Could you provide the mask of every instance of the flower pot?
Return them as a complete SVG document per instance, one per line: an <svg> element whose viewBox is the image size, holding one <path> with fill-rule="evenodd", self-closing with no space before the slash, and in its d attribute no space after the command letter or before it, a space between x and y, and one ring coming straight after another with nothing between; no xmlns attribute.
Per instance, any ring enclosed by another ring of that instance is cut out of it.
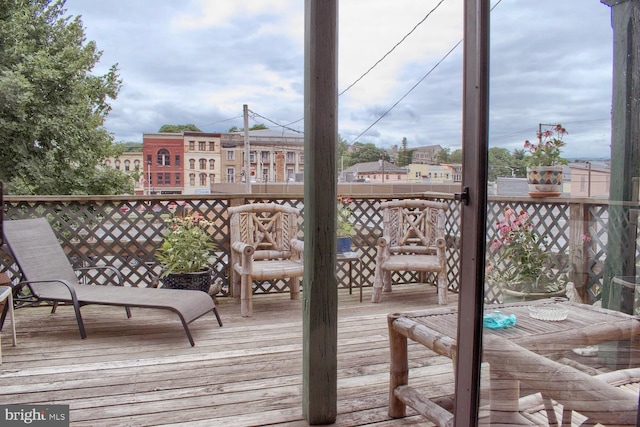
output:
<svg viewBox="0 0 640 427"><path fill-rule="evenodd" d="M529 188L529 193L530 197L557 197L561 195L563 190L562 186L563 174L563 170L562 166L531 166L527 168L527 180Z"/></svg>
<svg viewBox="0 0 640 427"><path fill-rule="evenodd" d="M337 253L343 253L350 252L351 250L351 238L349 237L337 237Z"/></svg>
<svg viewBox="0 0 640 427"><path fill-rule="evenodd" d="M211 273L210 269L198 272L184 273L170 273L162 279L163 284L163 288L172 289L178 289L197 290L205 292L208 292L211 284Z"/></svg>

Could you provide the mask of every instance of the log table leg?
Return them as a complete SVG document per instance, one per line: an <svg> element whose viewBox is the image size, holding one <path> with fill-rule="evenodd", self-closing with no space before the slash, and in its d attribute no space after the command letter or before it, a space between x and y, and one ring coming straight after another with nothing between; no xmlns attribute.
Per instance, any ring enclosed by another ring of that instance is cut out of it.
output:
<svg viewBox="0 0 640 427"><path fill-rule="evenodd" d="M395 395L395 388L408 384L408 350L407 337L394 330L393 321L398 317L393 314L388 314L388 324L390 344L390 384L389 397L390 401L388 415L393 418L403 418L406 414L406 405L399 399Z"/></svg>

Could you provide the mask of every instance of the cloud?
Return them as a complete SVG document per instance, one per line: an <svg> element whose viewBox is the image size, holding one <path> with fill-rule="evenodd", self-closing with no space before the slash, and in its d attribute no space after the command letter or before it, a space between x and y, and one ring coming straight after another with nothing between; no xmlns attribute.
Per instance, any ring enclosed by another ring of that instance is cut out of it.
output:
<svg viewBox="0 0 640 427"><path fill-rule="evenodd" d="M95 40L104 55L95 72L105 72L111 64L119 63L124 85L105 126L119 140L142 140L142 132L154 132L165 123L193 123L208 131L224 131L232 126L242 126L242 104L248 104L251 110L278 123L292 123L304 115L304 2L293 0L204 1L196 0L181 2L144 0L97 2L67 0L66 6L70 14L82 14L88 40ZM385 55L385 59L339 98L339 132L344 139L372 142L385 149L407 138L409 147L437 144L454 149L462 145L462 45L445 57L463 35L463 1L402 0L401 5L383 0L351 0L339 2L339 91L343 91ZM567 151L604 156L609 156L612 53L611 9L599 2L542 0L531 2L502 0L491 13L490 80L490 145L519 149L523 140L534 137L539 123L560 122L569 129ZM303 121L294 125L303 129Z"/></svg>

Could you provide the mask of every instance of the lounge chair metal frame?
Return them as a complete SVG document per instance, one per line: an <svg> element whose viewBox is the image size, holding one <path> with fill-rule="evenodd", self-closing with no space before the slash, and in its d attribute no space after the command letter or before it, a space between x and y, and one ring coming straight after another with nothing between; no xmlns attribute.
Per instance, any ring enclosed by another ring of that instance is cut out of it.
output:
<svg viewBox="0 0 640 427"><path fill-rule="evenodd" d="M82 340L87 336L80 309L83 306L92 304L124 307L128 318L132 317L130 307L172 310L179 316L190 344L196 346L188 325L192 322L213 310L219 326L223 326L214 301L208 294L200 291L146 288L124 286L121 274L114 266L103 266L87 267L82 269L106 269L111 270L114 283L104 284L84 284L79 281L76 272L72 267L53 230L45 218L4 221L4 237L23 276L24 280L14 286L14 296L24 287L28 287L32 296L37 300L53 302L52 312L54 314L59 303L72 303Z"/></svg>

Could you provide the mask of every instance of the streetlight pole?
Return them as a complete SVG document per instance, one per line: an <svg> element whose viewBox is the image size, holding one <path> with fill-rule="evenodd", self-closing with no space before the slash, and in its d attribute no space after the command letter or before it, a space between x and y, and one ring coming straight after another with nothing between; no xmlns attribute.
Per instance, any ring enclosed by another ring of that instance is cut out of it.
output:
<svg viewBox="0 0 640 427"><path fill-rule="evenodd" d="M555 124L547 124L539 123L538 128L538 139L539 145L542 141L542 127L554 127L557 125Z"/></svg>
<svg viewBox="0 0 640 427"><path fill-rule="evenodd" d="M243 104L244 126L244 161L245 175L244 173L245 181L245 190L247 194L251 193L251 186L250 179L251 181L250 158L249 133L248 124L248 104Z"/></svg>
<svg viewBox="0 0 640 427"><path fill-rule="evenodd" d="M587 197L591 197L591 162L589 161L587 161L588 167L588 173L587 192Z"/></svg>

